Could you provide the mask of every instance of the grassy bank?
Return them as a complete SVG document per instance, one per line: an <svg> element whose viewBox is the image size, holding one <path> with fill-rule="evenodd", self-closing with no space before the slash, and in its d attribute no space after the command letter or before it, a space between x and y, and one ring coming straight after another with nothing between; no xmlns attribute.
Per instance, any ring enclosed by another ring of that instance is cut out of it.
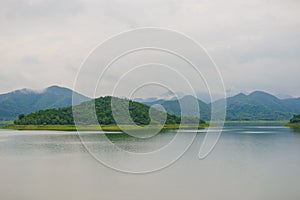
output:
<svg viewBox="0 0 300 200"><path fill-rule="evenodd" d="M287 120L271 120L273 121L265 120L255 120L251 121L225 121L225 124L248 124L253 123L258 124L262 123L263 124L267 123L274 124L272 123L276 124L283 123L281 124L285 124L289 121Z"/></svg>
<svg viewBox="0 0 300 200"><path fill-rule="evenodd" d="M10 125L0 126L0 129L24 130L45 130L66 131L74 131L78 130L87 131L101 131L99 130L108 131L121 131L120 127L116 125L102 125L101 128L97 125L87 125L77 126L77 130L75 126L76 125L20 125L8 124ZM287 123L288 121L287 120L283 121L264 121L260 120L262 121L226 121L225 124L248 124L252 123L259 124L259 123L280 124L291 127L296 128L300 128L300 123ZM198 127L200 129L206 128L210 125L206 124L183 124L182 123L181 128L188 129L194 129ZM167 124L165 125L164 125L163 129L167 130L168 129L179 129L180 124ZM136 129L134 126L128 125L124 128L128 130L132 130ZM153 127L148 127L148 129L156 129L159 127L157 126L151 126Z"/></svg>
<svg viewBox="0 0 300 200"><path fill-rule="evenodd" d="M121 131L120 127L116 125L102 125L100 128L99 125L83 125L75 127L75 125L6 125L8 126L4 126L0 127L0 129L22 130L41 130L70 131L74 131L78 130L83 131L102 131L100 130L107 131ZM197 128L202 129L208 127L208 124L198 124L200 125L194 124L185 124L181 125L181 128L188 129L193 129ZM163 129L165 130L170 129L179 129L180 124L166 124L168 125L164 125ZM127 130L132 130L136 129L135 126L127 125L123 127ZM160 126L153 126L149 127L148 125L147 129L156 129Z"/></svg>
<svg viewBox="0 0 300 200"><path fill-rule="evenodd" d="M299 128L300 130L300 123L288 123L284 125L292 128Z"/></svg>
<svg viewBox="0 0 300 200"><path fill-rule="evenodd" d="M0 119L0 124L3 125L8 125L13 123L13 121L12 120L8 121L1 121Z"/></svg>

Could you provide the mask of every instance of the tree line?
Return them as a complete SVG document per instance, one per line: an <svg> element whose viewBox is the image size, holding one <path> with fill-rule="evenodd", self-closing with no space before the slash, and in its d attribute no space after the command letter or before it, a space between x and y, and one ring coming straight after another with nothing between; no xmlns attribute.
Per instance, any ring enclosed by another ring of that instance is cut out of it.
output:
<svg viewBox="0 0 300 200"><path fill-rule="evenodd" d="M71 106L62 108L42 110L26 115L23 114L19 115L18 119L14 121L14 124L19 125L70 125L74 124L73 112L75 113L76 119L76 123L87 124L93 124L97 123L105 125L121 123L122 124L129 124L132 122L139 125L148 125L151 121L149 114L150 107L141 103L136 102L126 99L122 99L115 97L107 96L105 97L101 97L97 99L81 103L81 104L72 108ZM151 112L152 120L157 121L158 124L165 120L165 124L180 124L182 118L174 115L172 115L152 108ZM200 123L205 123L205 122L196 118L190 117L185 117L184 120L185 123L195 124ZM113 114L113 113L117 113L117 123ZM90 116L96 115L95 118Z"/></svg>
<svg viewBox="0 0 300 200"><path fill-rule="evenodd" d="M300 123L300 114L296 115L295 114L291 120L290 118L290 123Z"/></svg>

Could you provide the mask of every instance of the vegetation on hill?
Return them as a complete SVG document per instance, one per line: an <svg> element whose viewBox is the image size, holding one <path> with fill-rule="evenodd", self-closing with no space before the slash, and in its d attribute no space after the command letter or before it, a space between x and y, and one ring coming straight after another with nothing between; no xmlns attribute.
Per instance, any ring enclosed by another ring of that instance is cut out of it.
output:
<svg viewBox="0 0 300 200"><path fill-rule="evenodd" d="M288 126L289 126L293 128L300 129L300 114L296 115L295 115L291 118L289 123L285 125Z"/></svg>
<svg viewBox="0 0 300 200"><path fill-rule="evenodd" d="M42 110L26 115L19 115L19 119L14 121L14 125L70 125L74 124L73 112L75 112L76 119L76 123L85 124L94 124L98 123L102 125L108 125L117 124L113 115L114 110L118 115L118 124L131 124L131 118L134 123L141 125L148 125L151 120L149 113L150 107L146 105L126 99L122 99L114 97L106 96L90 101L81 103L80 105L73 107L73 111L71 106L63 108ZM157 123L161 122L166 115L166 120L165 124L179 124L182 119L186 123L191 124L206 123L200 120L200 121L196 118L188 117L181 119L180 117L159 111L154 109L151 114L152 114L152 120L157 120ZM95 107L96 112L97 122L93 121L93 111ZM111 104L112 100L119 106L112 108ZM129 111L130 117L126 117L127 107L129 104Z"/></svg>
<svg viewBox="0 0 300 200"><path fill-rule="evenodd" d="M291 124L296 123L300 123L300 114L296 115L295 114L291 120L290 118L290 123L293 123Z"/></svg>
<svg viewBox="0 0 300 200"><path fill-rule="evenodd" d="M295 114L300 112L300 98L296 98L288 99L281 100L274 96L264 92L257 91L247 95L241 93L232 97L227 97L226 120L229 121L257 121L262 120L269 121L288 120ZM189 116L197 116L198 114L194 108L195 100L190 96L186 96L179 100L158 100L151 102L144 102L148 105L159 104L163 106L168 113L173 114L180 116L181 114L181 108L179 102L182 103L186 112L184 115ZM216 111L218 113L220 107L223 106L223 101L217 101L211 104L207 104L198 99L199 110L201 119L208 121L210 118L212 104L216 107L215 113Z"/></svg>
<svg viewBox="0 0 300 200"><path fill-rule="evenodd" d="M166 101L162 100L158 100L151 102L143 102L146 104L152 106L150 105L158 104L162 105L167 112L171 114L173 114L177 116L185 116L190 117L199 116L199 110L200 112L200 118L206 120L210 120L210 106L204 102L192 96L188 95L179 100L172 100ZM198 106L198 110L194 108Z"/></svg>
<svg viewBox="0 0 300 200"><path fill-rule="evenodd" d="M234 120L243 121L266 120L287 120L291 118L295 111L295 110L286 104L284 100L281 100L274 96L264 92L257 91L247 95L241 93L233 97L229 97L227 100L227 113L226 120L231 121L236 121ZM300 100L298 103L300 104ZM218 104L218 102L215 103Z"/></svg>
<svg viewBox="0 0 300 200"><path fill-rule="evenodd" d="M17 119L18 117L23 118L25 113L27 121L18 119L16 123L53 124L69 124L74 120L70 114L71 110L65 107L72 105L72 97L73 91L65 88L53 86L46 89L42 92L37 92L25 89L5 94L0 95L0 121L4 121ZM264 92L257 91L247 95L241 93L235 96L227 98L226 121L251 121L266 120L271 121L276 120L289 120L295 114L300 113L300 98L283 99L283 100ZM191 96L186 96L179 100L155 100L148 102L142 102L150 107L155 104L159 104L163 106L167 113L171 115L193 117L198 116L198 110L194 109L198 102L200 113L200 118L206 121L210 121L211 109L212 103L217 109L215 110L218 114L218 108L223 105L222 102L218 101L208 104ZM114 123L113 119L105 114L106 110L100 105L101 100L96 100L96 107L99 103L97 115L102 124ZM150 119L140 122L139 119L146 119L144 115L149 113L147 109L140 113L140 118L135 120L141 124L147 124ZM78 104L89 100L88 98L76 93ZM87 110L81 110L81 116L86 112L87 118L92 113ZM28 114L36 111L40 112L27 116ZM90 103L86 103L85 106L88 107ZM40 117L48 115L47 117ZM54 110L51 108L57 108Z"/></svg>
<svg viewBox="0 0 300 200"><path fill-rule="evenodd" d="M18 90L5 94L0 94L0 120L13 120L17 118L21 114L26 114L40 110L45 109L66 107L72 105L72 99L73 91L69 89L61 87L55 86L51 86L53 87L49 87L42 91L35 91L27 89ZM76 104L90 100L86 97L77 93L73 93L78 101Z"/></svg>

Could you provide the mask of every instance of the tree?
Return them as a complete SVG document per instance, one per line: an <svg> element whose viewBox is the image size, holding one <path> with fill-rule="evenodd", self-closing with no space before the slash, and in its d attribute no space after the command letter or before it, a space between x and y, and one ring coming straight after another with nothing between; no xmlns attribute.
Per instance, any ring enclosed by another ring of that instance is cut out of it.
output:
<svg viewBox="0 0 300 200"><path fill-rule="evenodd" d="M26 116L24 114L20 114L18 117L19 120L21 120Z"/></svg>

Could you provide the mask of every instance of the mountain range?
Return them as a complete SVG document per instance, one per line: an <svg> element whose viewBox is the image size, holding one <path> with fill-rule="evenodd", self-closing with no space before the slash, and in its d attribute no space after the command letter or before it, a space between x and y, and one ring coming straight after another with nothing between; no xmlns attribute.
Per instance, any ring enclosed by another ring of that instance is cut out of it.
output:
<svg viewBox="0 0 300 200"><path fill-rule="evenodd" d="M260 91L256 91L248 95L241 93L227 98L226 120L238 121L241 120L288 120L295 114L300 114L300 98L296 98L280 99L275 96L265 92ZM72 99L73 91L67 88L56 86L52 86L41 91L37 91L26 89L18 90L5 94L0 94L0 120L10 120L18 118L18 115L23 114L28 114L39 110L43 110L53 108L60 108L70 106L72 105ZM133 99L136 101L151 106L158 104L162 106L166 112L179 116L181 115L181 109L184 110L183 116L199 116L195 107L198 103L199 107L201 120L210 120L210 116L211 106L214 105L217 109L222 103L222 101L216 101L212 103L207 103L192 96L187 95L182 97L180 100L172 98L167 100L154 98L150 99ZM76 102L76 105L91 99L75 92L74 94L77 95L78 102ZM180 108L180 103L183 108L183 109Z"/></svg>
<svg viewBox="0 0 300 200"><path fill-rule="evenodd" d="M268 120L287 120L291 118L294 114L300 114L300 98L280 99L273 95L260 91L256 91L248 95L241 93L226 99L227 103L226 112L226 120L233 121ZM185 110L184 116L197 116L194 108L196 100L198 102L201 119L206 120L210 120L210 115L212 104L217 108L216 112L217 112L223 101L219 100L212 103L206 103L192 96L186 96L178 100L167 100L143 101L144 104L151 106L157 104L162 105L167 112L179 116L181 115L181 110ZM179 101L182 105L184 109L180 109Z"/></svg>
<svg viewBox="0 0 300 200"><path fill-rule="evenodd" d="M36 91L28 89L23 89L0 95L0 120L10 120L15 119L21 114L26 114L40 110L52 108L59 108L68 106L72 105L72 99L73 91L67 88L56 86L52 86L40 91ZM74 93L78 101L74 104L79 104L82 102L90 99L78 93Z"/></svg>

